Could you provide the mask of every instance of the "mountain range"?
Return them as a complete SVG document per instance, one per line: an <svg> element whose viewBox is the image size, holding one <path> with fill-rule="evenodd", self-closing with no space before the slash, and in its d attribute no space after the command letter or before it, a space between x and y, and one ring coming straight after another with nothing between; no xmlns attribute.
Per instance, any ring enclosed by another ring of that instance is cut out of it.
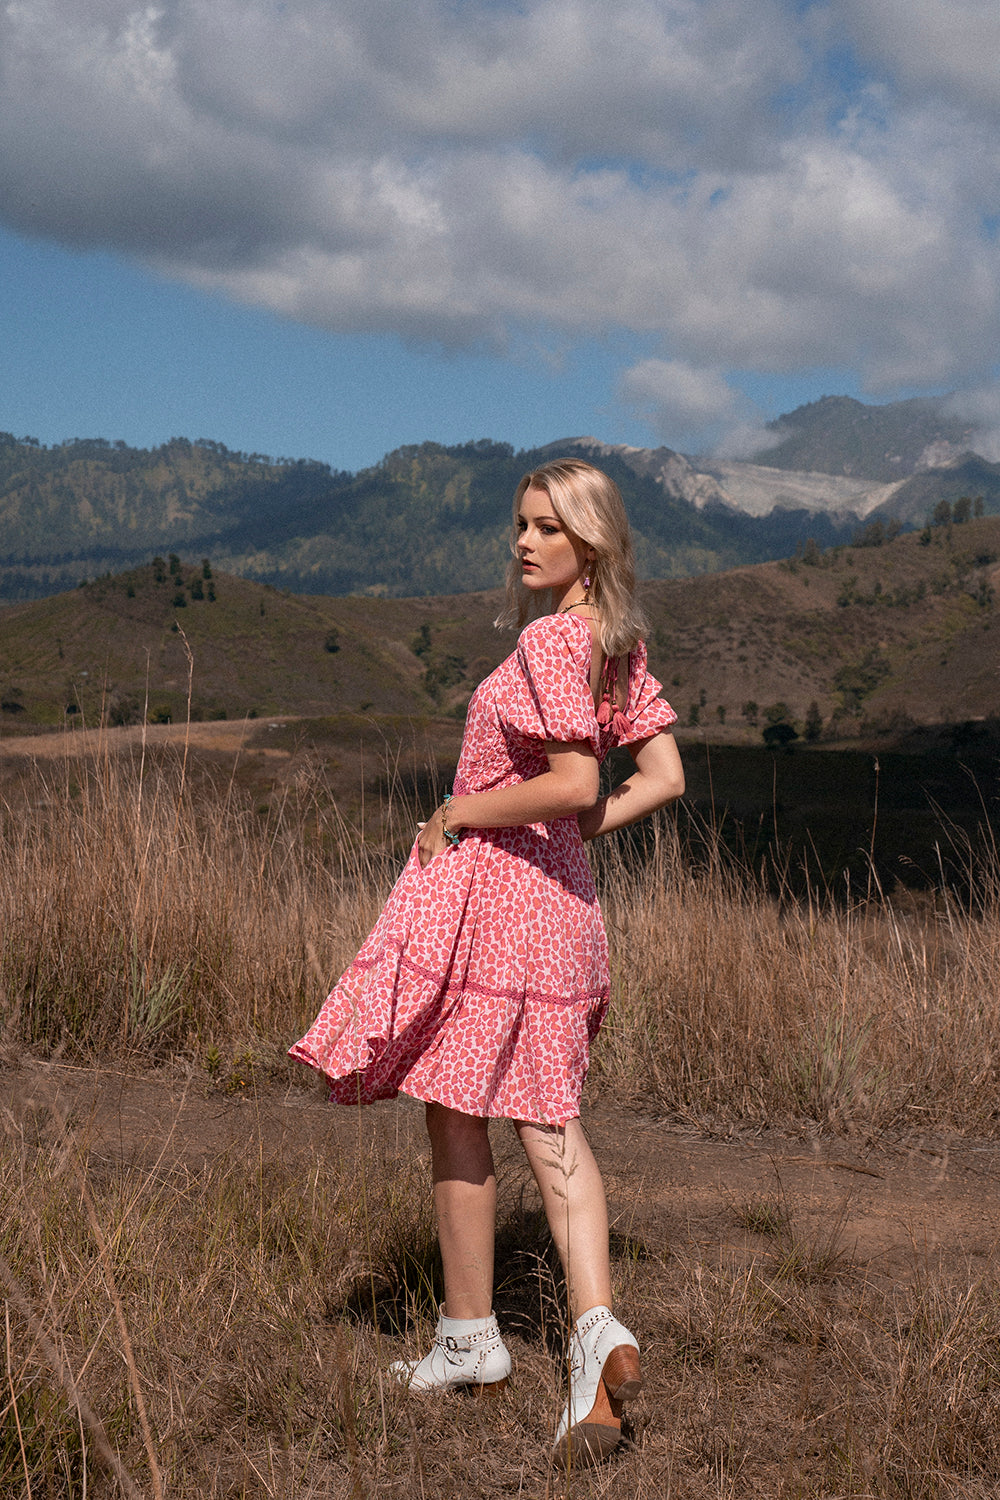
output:
<svg viewBox="0 0 1000 1500"><path fill-rule="evenodd" d="M177 438L150 451L103 439L76 439L51 447L0 433L0 600L39 598L149 561L153 554L174 553L189 563L210 555L216 568L301 594L407 597L486 589L499 583L508 554L504 523L515 486L524 471L557 454L575 453L600 463L622 487L634 527L641 576L668 579L708 573L850 542L864 526L894 518L903 528L922 527L937 506L967 496L984 515L1000 512L1000 467L973 452L975 432L953 415L944 397L868 406L847 397L826 397L772 422L767 443L750 461L698 460L665 448L644 449L579 436L517 453L509 444L484 440L448 447L430 441L398 449L367 470L347 474L311 460L232 452L214 441Z"/></svg>

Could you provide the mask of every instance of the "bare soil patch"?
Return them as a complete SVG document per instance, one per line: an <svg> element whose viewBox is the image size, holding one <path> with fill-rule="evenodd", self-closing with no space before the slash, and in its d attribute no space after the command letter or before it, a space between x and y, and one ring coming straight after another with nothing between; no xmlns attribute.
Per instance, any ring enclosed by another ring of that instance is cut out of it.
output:
<svg viewBox="0 0 1000 1500"><path fill-rule="evenodd" d="M923 1495L977 1497L994 1494L994 1400L983 1386L965 1389L948 1362L966 1368L961 1315L977 1296L993 1299L1000 1203L1000 1143L923 1135L875 1142L774 1131L717 1138L600 1102L584 1118L606 1175L623 1312L643 1342L647 1389L631 1407L631 1440L603 1470L558 1479L548 1468L547 1447L561 1400L557 1350L506 1313L518 1377L509 1395L489 1406L391 1393L377 1363L415 1349L425 1330L375 1343L329 1312L307 1314L303 1339L324 1358L350 1358L353 1375L325 1415L320 1391L314 1420L329 1436L296 1467L263 1478L260 1456L235 1457L222 1406L205 1415L175 1477L178 1493L265 1495L629 1496L716 1497ZM102 1179L139 1174L169 1193L229 1163L235 1173L300 1172L305 1196L311 1163L335 1161L347 1180L378 1163L410 1190L427 1157L421 1106L407 1098L360 1112L329 1106L307 1074L270 1089L227 1093L198 1070L142 1073L24 1062L0 1072L0 1106L9 1132L49 1148L60 1131ZM494 1128L504 1214L532 1200L524 1166L503 1123ZM304 1356L236 1343L230 1377L253 1382L255 1361L276 1372ZM372 1452L342 1435L355 1381L360 1422L371 1422ZM905 1357L895 1370L872 1352L879 1338ZM139 1370L156 1362L156 1349L135 1342Z"/></svg>
<svg viewBox="0 0 1000 1500"><path fill-rule="evenodd" d="M925 1135L865 1144L852 1139L770 1131L710 1139L690 1129L601 1103L584 1113L585 1125L606 1179L614 1227L655 1254L681 1252L713 1259L752 1252L772 1236L746 1227L754 1207L771 1201L795 1217L801 1235L818 1241L837 1226L838 1250L877 1274L905 1279L915 1260L929 1252L956 1271L992 1266L1000 1243L1000 1142ZM136 1073L27 1062L0 1074L0 1106L23 1126L35 1117L51 1120L53 1108L82 1133L92 1154L125 1165L198 1171L220 1156L281 1161L333 1152L349 1171L354 1155L377 1141L384 1159L408 1162L426 1151L422 1105L407 1098L357 1111L329 1105L303 1069L303 1084L261 1092L223 1092L197 1072ZM513 1135L500 1120L491 1127L495 1152L504 1157Z"/></svg>
<svg viewBox="0 0 1000 1500"><path fill-rule="evenodd" d="M11 736L0 740L0 756L6 757L51 760L125 750L145 744L152 747L192 745L197 750L236 753L251 744L258 750L261 727L279 727L291 721L286 715L264 720L225 720L201 722L135 725L110 728L78 729L32 735Z"/></svg>

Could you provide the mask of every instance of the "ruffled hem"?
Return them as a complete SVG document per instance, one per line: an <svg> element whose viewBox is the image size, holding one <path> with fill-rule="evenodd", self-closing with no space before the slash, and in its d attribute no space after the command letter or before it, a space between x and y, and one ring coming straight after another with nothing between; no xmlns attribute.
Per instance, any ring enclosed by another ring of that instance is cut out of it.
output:
<svg viewBox="0 0 1000 1500"><path fill-rule="evenodd" d="M480 1117L520 1119L555 1125L577 1116L589 1062L589 1050L608 1008L608 987L569 998L496 989L465 979L453 989L434 974L415 982L411 965L395 953L382 964L356 961L321 1010L309 1032L289 1050L289 1055L324 1075L332 1102L354 1106L392 1099L400 1092ZM397 973L400 966L408 968L405 1015L380 985L373 992L365 983L380 966ZM349 999L344 990L356 984L369 992Z"/></svg>

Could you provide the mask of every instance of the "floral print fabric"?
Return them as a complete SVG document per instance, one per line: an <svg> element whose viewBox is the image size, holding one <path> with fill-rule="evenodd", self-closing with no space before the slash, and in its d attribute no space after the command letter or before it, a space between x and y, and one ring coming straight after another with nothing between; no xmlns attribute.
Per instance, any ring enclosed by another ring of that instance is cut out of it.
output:
<svg viewBox="0 0 1000 1500"><path fill-rule="evenodd" d="M561 1125L578 1114L590 1047L608 1007L608 944L576 817L510 828L470 830L422 870L415 845L372 933L291 1055L325 1074L333 1101L347 1104L393 1098L399 1091L474 1115ZM626 707L608 726L599 724L590 689L591 634L588 622L572 615L553 615L534 621L521 633L516 650L479 686L470 702L454 793L474 793L523 782L548 770L545 741L588 742L601 760L613 745L645 740L677 719L648 670L642 644L630 656Z"/></svg>

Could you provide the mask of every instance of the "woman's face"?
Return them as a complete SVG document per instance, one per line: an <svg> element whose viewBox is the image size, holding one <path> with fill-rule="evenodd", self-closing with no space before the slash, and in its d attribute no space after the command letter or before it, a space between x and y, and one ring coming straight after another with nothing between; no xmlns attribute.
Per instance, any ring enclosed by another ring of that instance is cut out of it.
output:
<svg viewBox="0 0 1000 1500"><path fill-rule="evenodd" d="M553 607L557 610L583 592L581 579L589 559L594 556L593 550L570 532L556 513L547 491L531 487L522 497L517 516L517 550L520 557L523 583L533 591L551 589Z"/></svg>

